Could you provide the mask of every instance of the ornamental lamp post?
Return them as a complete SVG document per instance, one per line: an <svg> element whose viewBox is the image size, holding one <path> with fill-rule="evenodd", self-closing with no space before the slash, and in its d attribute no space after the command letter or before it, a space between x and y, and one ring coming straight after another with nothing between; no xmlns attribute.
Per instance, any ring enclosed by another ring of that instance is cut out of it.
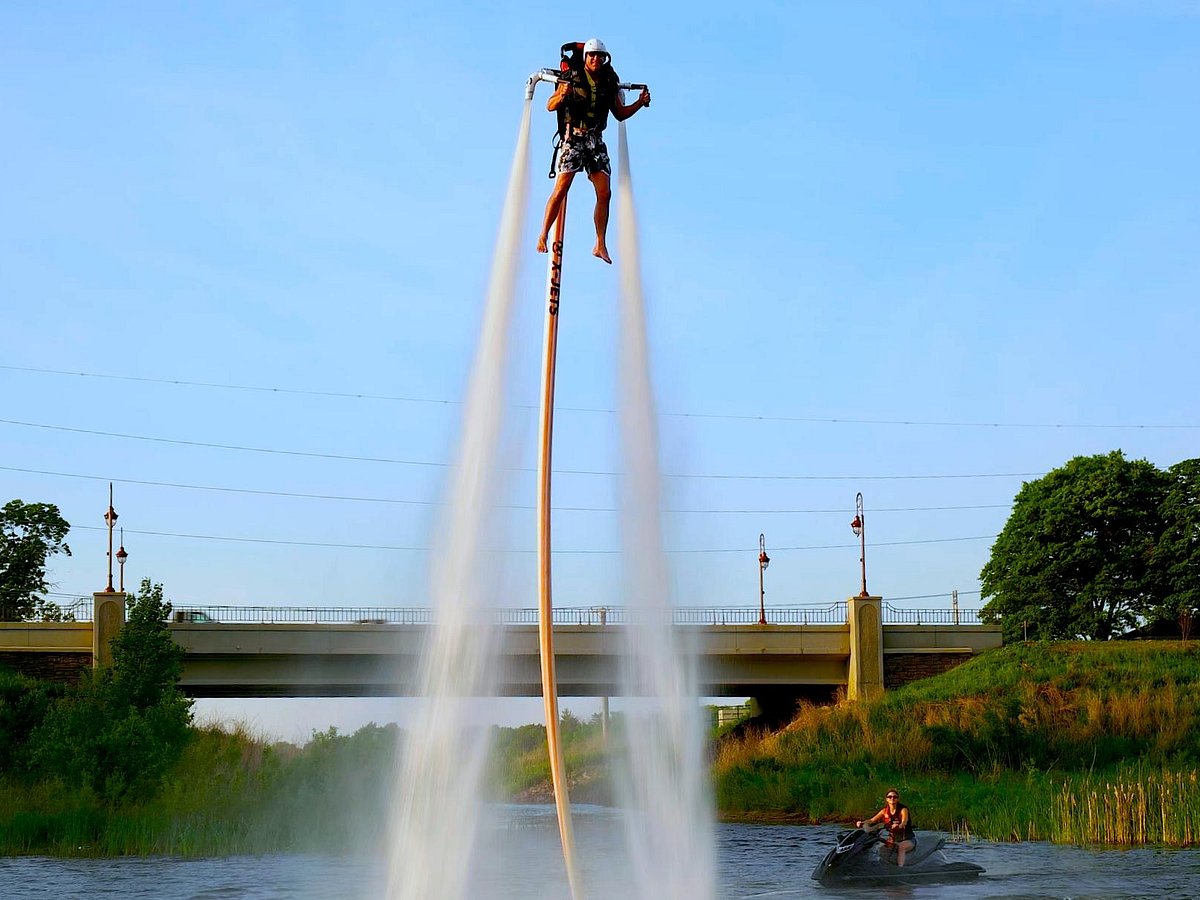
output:
<svg viewBox="0 0 1200 900"><path fill-rule="evenodd" d="M758 559L759 563L760 585L760 618L758 624L763 625L767 624L765 613L765 604L764 573L770 562L769 558L765 551L765 535L760 532L760 553Z"/></svg>
<svg viewBox="0 0 1200 900"><path fill-rule="evenodd" d="M114 593L112 568L113 554L112 544L113 540L113 529L118 516L113 506L113 486L110 481L110 504L104 515L104 519L107 525L108 531L108 560L107 583L105 590L106 593Z"/></svg>
<svg viewBox="0 0 1200 900"><path fill-rule="evenodd" d="M870 596L867 589L865 558L865 516L862 493L858 492L856 498L856 514L851 524L852 531L860 540L860 555L862 586L859 596L864 598Z"/></svg>
<svg viewBox="0 0 1200 900"><path fill-rule="evenodd" d="M120 546L116 554L116 558L119 566L119 591L124 593L124 584L123 580L124 566L129 555L123 546L123 527L121 533Z"/></svg>

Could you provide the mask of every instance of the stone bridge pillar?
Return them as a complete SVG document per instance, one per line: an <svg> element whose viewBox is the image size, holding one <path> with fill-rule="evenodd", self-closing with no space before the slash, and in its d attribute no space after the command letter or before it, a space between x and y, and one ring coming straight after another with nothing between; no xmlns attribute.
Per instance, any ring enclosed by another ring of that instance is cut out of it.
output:
<svg viewBox="0 0 1200 900"><path fill-rule="evenodd" d="M883 693L883 659L882 596L855 596L847 601L850 645L847 697L852 700L867 699L878 696Z"/></svg>
<svg viewBox="0 0 1200 900"><path fill-rule="evenodd" d="M93 668L106 668L112 665L112 653L110 642L120 631L125 623L126 601L127 594L120 592L106 592L94 592L93 629Z"/></svg>

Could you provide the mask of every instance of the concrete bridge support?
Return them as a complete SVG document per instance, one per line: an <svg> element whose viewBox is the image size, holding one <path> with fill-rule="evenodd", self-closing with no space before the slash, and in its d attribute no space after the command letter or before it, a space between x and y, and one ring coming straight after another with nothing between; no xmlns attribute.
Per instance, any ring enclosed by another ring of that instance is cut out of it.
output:
<svg viewBox="0 0 1200 900"><path fill-rule="evenodd" d="M850 648L848 664L847 697L852 700L869 699L881 695L884 689L883 660L882 596L858 596L847 599Z"/></svg>
<svg viewBox="0 0 1200 900"><path fill-rule="evenodd" d="M125 623L127 595L123 592L94 592L93 627L93 668L106 668L112 665L111 640L119 633Z"/></svg>

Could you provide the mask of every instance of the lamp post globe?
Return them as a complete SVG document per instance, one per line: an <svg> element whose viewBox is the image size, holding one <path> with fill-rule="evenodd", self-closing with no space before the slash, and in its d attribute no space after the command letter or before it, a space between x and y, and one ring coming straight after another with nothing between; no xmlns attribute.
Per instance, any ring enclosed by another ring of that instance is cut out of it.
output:
<svg viewBox="0 0 1200 900"><path fill-rule="evenodd" d="M119 568L119 591L124 593L124 585L123 580L124 566L129 555L123 545L123 527L121 533L120 545L116 555Z"/></svg>

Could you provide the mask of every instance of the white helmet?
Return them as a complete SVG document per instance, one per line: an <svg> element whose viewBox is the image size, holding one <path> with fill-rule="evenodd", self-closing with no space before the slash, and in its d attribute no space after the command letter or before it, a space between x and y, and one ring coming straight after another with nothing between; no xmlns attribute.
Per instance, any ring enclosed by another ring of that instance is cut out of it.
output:
<svg viewBox="0 0 1200 900"><path fill-rule="evenodd" d="M589 53L603 53L606 57L609 56L605 46L601 40L597 38L592 38L585 43L583 51L585 55Z"/></svg>

